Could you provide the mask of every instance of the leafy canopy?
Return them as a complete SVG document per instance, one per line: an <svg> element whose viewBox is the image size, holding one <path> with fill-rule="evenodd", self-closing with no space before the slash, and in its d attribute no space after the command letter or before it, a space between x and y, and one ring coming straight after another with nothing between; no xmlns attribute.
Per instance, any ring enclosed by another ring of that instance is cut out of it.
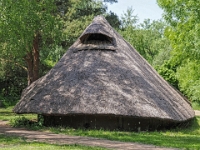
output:
<svg viewBox="0 0 200 150"><path fill-rule="evenodd" d="M169 24L165 31L165 34L170 41L173 49L171 53L170 62L167 62L174 68L175 76L178 81L179 87L182 92L192 100L196 101L200 101L200 88L199 84L200 76L200 71L199 67L200 61L200 23L200 3L195 0L157 0L159 5L164 11L164 18Z"/></svg>
<svg viewBox="0 0 200 150"><path fill-rule="evenodd" d="M54 14L56 8L54 4L54 0L38 0L40 1L34 0L22 0L18 1L14 0L0 0L0 12L1 16L0 21L0 49L1 47L0 57L4 57L6 56L12 58L13 60L21 62L26 54L32 49L33 45L34 35L39 34L42 42L40 43L41 45L50 44L54 43L56 39L59 39L59 28L60 26L58 18ZM53 38L54 40L49 41Z"/></svg>

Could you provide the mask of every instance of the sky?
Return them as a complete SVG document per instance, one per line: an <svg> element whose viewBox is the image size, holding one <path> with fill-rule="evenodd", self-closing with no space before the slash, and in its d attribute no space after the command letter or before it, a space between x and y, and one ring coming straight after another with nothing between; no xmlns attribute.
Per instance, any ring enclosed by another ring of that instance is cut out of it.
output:
<svg viewBox="0 0 200 150"><path fill-rule="evenodd" d="M157 20L162 18L162 13L163 13L162 9L158 7L156 0L118 0L118 3L108 4L107 4L109 12L110 10L112 11L118 15L120 17L125 11L126 13L127 8L132 6L133 10L134 10L134 14L132 15L137 15L139 19L139 22L142 23L144 19L148 19L148 18L152 20Z"/></svg>

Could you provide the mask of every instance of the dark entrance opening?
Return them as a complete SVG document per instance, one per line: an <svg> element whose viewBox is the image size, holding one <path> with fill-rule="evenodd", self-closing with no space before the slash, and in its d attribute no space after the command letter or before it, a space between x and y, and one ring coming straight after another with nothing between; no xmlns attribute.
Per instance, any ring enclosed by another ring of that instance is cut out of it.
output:
<svg viewBox="0 0 200 150"><path fill-rule="evenodd" d="M92 41L100 42L104 43L113 44L113 39L110 37L103 34L97 33L92 33L94 34L89 34L83 35L80 39L83 44L89 44L94 42Z"/></svg>
<svg viewBox="0 0 200 150"><path fill-rule="evenodd" d="M80 114L76 115L58 116L53 116L43 115L44 117L44 125L47 126L62 126L67 127L65 126L71 127L77 129L77 128L90 129L99 129L114 130L135 131L150 131L168 129L176 127L180 127L184 126L185 127L189 125L191 120L189 120L185 122L176 122L169 120L164 120L153 118L142 118L136 117L122 116L110 115L112 116L104 115L89 115Z"/></svg>

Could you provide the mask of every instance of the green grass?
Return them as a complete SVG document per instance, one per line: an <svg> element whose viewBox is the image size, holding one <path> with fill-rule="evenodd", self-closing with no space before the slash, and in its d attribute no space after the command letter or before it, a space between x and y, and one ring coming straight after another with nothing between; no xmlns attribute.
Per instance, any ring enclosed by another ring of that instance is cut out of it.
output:
<svg viewBox="0 0 200 150"><path fill-rule="evenodd" d="M110 131L102 130L85 130L81 129L65 128L61 127L57 128L52 128L40 127L35 128L34 126L30 128L33 129L48 130L54 133L61 133L69 135L73 135L84 136L101 138L106 139L119 141L134 142L142 143L147 144L151 144L164 147L184 148L185 149L200 149L200 117L196 117L193 121L191 126L187 128L178 128L176 129L157 132L138 132L140 133L134 132ZM11 107L7 110L2 111L8 113L7 119L12 118L14 114L9 114L10 110L11 111ZM34 119L31 117L36 117L38 116L26 115L28 116L24 116L29 119ZM2 109L0 109L0 119L1 121L2 113L1 115ZM19 116L15 116L16 119Z"/></svg>
<svg viewBox="0 0 200 150"><path fill-rule="evenodd" d="M97 147L93 147L77 145L60 145L52 144L37 142L27 142L25 138L14 136L10 136L2 135L0 132L0 149L3 150L32 150L30 149L37 150L55 150L59 149L70 150L106 150L105 148ZM4 108L0 108L0 120L13 122L14 121L22 119L20 118L25 118L31 120L35 120L37 119L37 115L36 114L32 114L18 115L12 112L13 106L9 106L11 107ZM38 129L38 127L33 127L34 129Z"/></svg>
<svg viewBox="0 0 200 150"><path fill-rule="evenodd" d="M105 148L95 147L84 146L78 145L60 145L52 144L37 142L29 142L25 139L20 137L13 136L9 136L3 135L0 134L0 149L3 150L105 150Z"/></svg>
<svg viewBox="0 0 200 150"><path fill-rule="evenodd" d="M0 120L7 121L14 120L15 119L23 116L31 120L36 120L37 119L37 115L35 114L28 114L18 115L12 112L13 106L9 106L11 107L4 108L0 108Z"/></svg>
<svg viewBox="0 0 200 150"><path fill-rule="evenodd" d="M200 110L200 102L196 101L197 102L193 102L192 105L193 109L196 110Z"/></svg>
<svg viewBox="0 0 200 150"><path fill-rule="evenodd" d="M193 122L191 127L183 129L178 129L156 132L138 132L140 133L132 132L111 131L99 130L83 130L79 129L77 130L69 128L49 128L50 131L56 133L62 133L70 135L88 136L93 137L102 138L106 139L119 141L134 142L142 143L147 144L151 144L164 147L184 148L189 149L200 149L200 117L196 117Z"/></svg>

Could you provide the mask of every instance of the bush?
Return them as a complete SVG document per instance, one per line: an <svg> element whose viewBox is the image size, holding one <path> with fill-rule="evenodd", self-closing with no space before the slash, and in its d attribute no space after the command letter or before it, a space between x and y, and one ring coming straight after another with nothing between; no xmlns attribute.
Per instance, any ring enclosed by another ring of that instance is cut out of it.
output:
<svg viewBox="0 0 200 150"><path fill-rule="evenodd" d="M3 96L1 93L0 96L0 107L5 108L9 107L10 106L14 106L17 102L19 100L19 96L14 97L10 96Z"/></svg>
<svg viewBox="0 0 200 150"><path fill-rule="evenodd" d="M176 71L175 67L173 67L170 63L170 61L165 61L163 65L159 66L156 66L155 68L162 77L169 83L173 86L178 89L178 81L176 77Z"/></svg>
<svg viewBox="0 0 200 150"><path fill-rule="evenodd" d="M23 116L21 117L20 117L13 119L10 121L10 125L13 127L26 127L31 125L29 124L31 124L29 120Z"/></svg>
<svg viewBox="0 0 200 150"><path fill-rule="evenodd" d="M19 116L18 118L13 119L10 121L10 125L13 127L25 127L33 129L37 129L42 127L43 125L44 120L42 115L39 115L38 117L38 121L34 120L27 119L27 118L23 116Z"/></svg>
<svg viewBox="0 0 200 150"><path fill-rule="evenodd" d="M179 86L181 91L188 97L193 101L199 101L200 103L200 68L199 61L189 61L188 59L188 62L177 69L177 71L176 76L179 82Z"/></svg>

